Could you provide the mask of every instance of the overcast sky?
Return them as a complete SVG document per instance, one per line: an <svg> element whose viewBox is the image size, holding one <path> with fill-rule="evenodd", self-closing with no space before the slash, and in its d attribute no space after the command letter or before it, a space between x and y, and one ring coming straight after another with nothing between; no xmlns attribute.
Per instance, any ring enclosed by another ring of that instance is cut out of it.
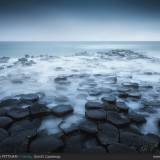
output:
<svg viewBox="0 0 160 160"><path fill-rule="evenodd" d="M160 0L0 0L0 41L156 41L160 40Z"/></svg>

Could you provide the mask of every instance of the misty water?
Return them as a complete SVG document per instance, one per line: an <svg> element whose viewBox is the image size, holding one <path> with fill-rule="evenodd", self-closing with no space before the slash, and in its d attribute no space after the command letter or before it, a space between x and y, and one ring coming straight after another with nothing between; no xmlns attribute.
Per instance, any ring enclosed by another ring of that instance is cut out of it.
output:
<svg viewBox="0 0 160 160"><path fill-rule="evenodd" d="M66 126L74 122L75 123L82 119L83 119L85 111L85 103L88 101L101 101L101 98L108 95L113 94L117 96L117 101L125 101L128 105L131 111L133 110L141 114L145 114L147 121L144 125L140 126L141 131L144 133L154 133L159 134L158 122L160 113L160 107L158 103L160 104L160 42L104 42L0 42L0 99L3 99L7 97L13 97L17 95L31 93L36 93L38 92L42 94L41 102L46 104L50 108L51 108L58 104L71 104L74 108L74 115L66 119ZM139 83L139 92L141 95L141 99L134 99L130 98L126 99L118 98L117 93L118 89L123 87L124 84L130 82ZM42 123L41 129L47 128L49 133L58 132L56 127L60 122L60 118L53 121L48 119ZM157 102L157 104L152 103L146 107L143 102Z"/></svg>

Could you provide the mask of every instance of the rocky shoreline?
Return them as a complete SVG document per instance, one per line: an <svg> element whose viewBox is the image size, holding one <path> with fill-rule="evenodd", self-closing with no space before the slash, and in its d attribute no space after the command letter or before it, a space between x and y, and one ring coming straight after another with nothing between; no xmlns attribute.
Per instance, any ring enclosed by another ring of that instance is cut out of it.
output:
<svg viewBox="0 0 160 160"><path fill-rule="evenodd" d="M123 154L130 153L134 154L139 153L151 153L160 154L160 120L159 116L160 110L159 108L160 104L159 96L160 88L159 84L160 80L160 74L157 69L160 61L134 52L129 50L113 50L105 53L98 53L91 56L86 53L78 54L74 56L59 57L47 56L42 55L37 57L27 55L21 58L11 59L7 57L0 58L0 149L0 153L111 153L121 153ZM146 64L155 65L150 71L147 67ZM144 128L147 126L146 131Z"/></svg>
<svg viewBox="0 0 160 160"><path fill-rule="evenodd" d="M39 103L40 98L38 94L27 94L25 95L21 95L16 99L8 99L0 101L0 152L3 153L69 153L137 153L160 153L160 136L153 134L142 134L136 125L140 125L146 122L145 116L134 112L129 112L127 105L122 102L116 102L115 96L103 97L101 102L88 101L85 105L85 117L77 124L73 122L71 126L64 126L65 118L74 114L74 108L70 105L58 105L50 109L44 104ZM54 120L55 117L61 117L62 119L58 126L59 130L60 131L55 134L48 135L45 130L38 130L44 118L50 116ZM25 108L21 108L24 104L29 106Z"/></svg>

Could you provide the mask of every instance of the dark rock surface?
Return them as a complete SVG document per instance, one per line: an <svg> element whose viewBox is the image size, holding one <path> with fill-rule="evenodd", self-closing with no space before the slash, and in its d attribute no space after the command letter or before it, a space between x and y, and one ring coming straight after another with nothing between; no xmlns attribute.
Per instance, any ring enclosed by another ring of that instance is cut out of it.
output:
<svg viewBox="0 0 160 160"><path fill-rule="evenodd" d="M29 116L29 110L28 109L18 108L14 108L12 109L7 111L6 115L7 113L7 117L8 116L14 119L19 120L24 118L28 116Z"/></svg>
<svg viewBox="0 0 160 160"><path fill-rule="evenodd" d="M3 99L5 100L1 100L0 103L0 107L12 107L17 105L21 102L19 100L15 99Z"/></svg>
<svg viewBox="0 0 160 160"><path fill-rule="evenodd" d="M20 135L19 136L15 135L17 136L11 136L4 139L0 144L0 153L15 153L13 154L18 153L27 153L28 145L28 138L25 137Z"/></svg>
<svg viewBox="0 0 160 160"><path fill-rule="evenodd" d="M134 149L136 148L131 147L133 148L127 146L127 145L122 144L118 143L114 144L112 144L108 146L108 149L109 153L113 153L113 154L117 153L120 154L118 153L128 154L132 153L136 153L138 152Z"/></svg>
<svg viewBox="0 0 160 160"><path fill-rule="evenodd" d="M116 112L110 111L108 111L107 114L107 121L108 121L113 124L117 126L117 127L121 127L129 125L130 122L128 118L123 116Z"/></svg>
<svg viewBox="0 0 160 160"><path fill-rule="evenodd" d="M0 128L0 143L2 141L9 136L8 132L4 129Z"/></svg>
<svg viewBox="0 0 160 160"><path fill-rule="evenodd" d="M29 107L30 114L32 118L44 116L49 114L51 112L49 110L45 105L36 103L34 104L33 105Z"/></svg>
<svg viewBox="0 0 160 160"><path fill-rule="evenodd" d="M97 136L97 137L99 141L102 145L106 145L111 144L118 143L119 139L119 132L117 128L111 124L109 123L103 123L105 124L100 124L99 129Z"/></svg>
<svg viewBox="0 0 160 160"><path fill-rule="evenodd" d="M103 101L101 102L114 104L116 103L116 97L113 95L109 95L111 96L104 97L103 96L101 100Z"/></svg>
<svg viewBox="0 0 160 160"><path fill-rule="evenodd" d="M145 123L146 121L145 116L134 112L130 112L128 115L128 117L132 122L139 123Z"/></svg>
<svg viewBox="0 0 160 160"><path fill-rule="evenodd" d="M0 119L0 128L4 128L9 126L13 121L11 118L5 116L1 116Z"/></svg>
<svg viewBox="0 0 160 160"><path fill-rule="evenodd" d="M116 105L119 111L122 112L120 111L124 112L128 112L129 108L126 104L125 102L117 102Z"/></svg>
<svg viewBox="0 0 160 160"><path fill-rule="evenodd" d="M91 101L93 102L87 102L85 105L85 109L102 109L103 107L103 105L99 102L95 102Z"/></svg>
<svg viewBox="0 0 160 160"><path fill-rule="evenodd" d="M92 109L94 110L87 110L85 113L86 117L92 120L98 120L96 121L106 120L106 112L103 110L98 110Z"/></svg>
<svg viewBox="0 0 160 160"><path fill-rule="evenodd" d="M73 107L70 105L59 105L55 106L52 110L52 112L57 116L64 116L69 114L73 112Z"/></svg>
<svg viewBox="0 0 160 160"><path fill-rule="evenodd" d="M38 137L34 140L31 142L30 147L30 152L33 153L52 153L57 151L63 147L63 145L64 145L62 140L53 135L49 135L49 136Z"/></svg>
<svg viewBox="0 0 160 160"><path fill-rule="evenodd" d="M79 135L81 134L77 134L72 136L71 136L66 139L65 144L64 152L67 153L78 153L83 152L83 143L84 139L83 136Z"/></svg>
<svg viewBox="0 0 160 160"><path fill-rule="evenodd" d="M98 131L97 125L93 122L89 121L85 121L81 123L79 129L83 132L90 134L96 134Z"/></svg>
<svg viewBox="0 0 160 160"><path fill-rule="evenodd" d="M29 120L20 120L22 121L18 121L13 124L9 129L9 133L13 136L19 135L29 138L36 136L37 132L38 129L40 125L40 121L38 120L31 121Z"/></svg>

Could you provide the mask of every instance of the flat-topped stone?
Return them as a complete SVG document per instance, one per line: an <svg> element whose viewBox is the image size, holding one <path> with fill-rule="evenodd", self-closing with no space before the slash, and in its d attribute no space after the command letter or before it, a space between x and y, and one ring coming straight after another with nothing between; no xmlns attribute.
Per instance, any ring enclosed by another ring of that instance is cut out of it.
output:
<svg viewBox="0 0 160 160"><path fill-rule="evenodd" d="M110 111L108 111L107 114L107 121L108 121L113 124L117 126L117 127L121 127L129 125L130 122L128 118L123 116L116 112Z"/></svg>
<svg viewBox="0 0 160 160"><path fill-rule="evenodd" d="M5 116L1 116L0 119L0 128L4 128L9 126L13 121L11 118Z"/></svg>
<svg viewBox="0 0 160 160"><path fill-rule="evenodd" d="M103 107L103 106L100 102L90 101L85 104L85 109L102 109Z"/></svg>
<svg viewBox="0 0 160 160"><path fill-rule="evenodd" d="M112 144L107 147L109 152L109 153L113 153L113 154L117 153L121 153L125 154L128 153L126 154L133 153L137 153L136 149L132 147L133 148L126 146L128 145L117 143L116 144Z"/></svg>
<svg viewBox="0 0 160 160"><path fill-rule="evenodd" d="M106 96L101 98L102 102L107 103L115 104L116 102L116 97L113 95L108 95L110 96Z"/></svg>
<svg viewBox="0 0 160 160"><path fill-rule="evenodd" d="M71 113L73 113L73 107L70 105L59 105L55 106L52 110L52 112L57 116L63 116L67 115Z"/></svg>
<svg viewBox="0 0 160 160"><path fill-rule="evenodd" d="M145 123L146 121L145 116L134 112L130 112L128 115L128 117L132 122L139 123Z"/></svg>
<svg viewBox="0 0 160 160"><path fill-rule="evenodd" d="M32 141L30 145L30 149L29 149L31 153L51 153L55 151L57 151L61 148L62 148L64 144L63 145L63 141L59 138L53 135L48 135L50 136L45 136L37 137L36 139Z"/></svg>
<svg viewBox="0 0 160 160"><path fill-rule="evenodd" d="M105 124L100 124L99 126L99 130L97 136L97 137L99 141L102 145L106 145L111 144L118 143L119 139L119 132L117 128L111 124L109 123L103 123Z"/></svg>
<svg viewBox="0 0 160 160"><path fill-rule="evenodd" d="M98 120L96 121L106 120L106 112L103 110L98 110L94 109L92 110L87 110L85 113L86 117L92 120Z"/></svg>
<svg viewBox="0 0 160 160"><path fill-rule="evenodd" d="M0 128L0 143L2 141L9 136L8 132L4 129Z"/></svg>
<svg viewBox="0 0 160 160"><path fill-rule="evenodd" d="M116 105L119 111L126 112L128 112L129 108L125 102L117 102Z"/></svg>
<svg viewBox="0 0 160 160"><path fill-rule="evenodd" d="M14 108L10 110L8 110L6 114L7 114L7 116L11 117L16 120L22 119L28 116L29 116L29 111L26 107L25 109L23 108Z"/></svg>
<svg viewBox="0 0 160 160"><path fill-rule="evenodd" d="M50 112L48 108L43 104L36 103L34 104L33 105L29 107L31 117L34 118L44 116L49 114Z"/></svg>
<svg viewBox="0 0 160 160"><path fill-rule="evenodd" d="M98 131L97 125L93 122L89 121L85 121L81 123L79 129L84 132L90 134L96 134Z"/></svg>

